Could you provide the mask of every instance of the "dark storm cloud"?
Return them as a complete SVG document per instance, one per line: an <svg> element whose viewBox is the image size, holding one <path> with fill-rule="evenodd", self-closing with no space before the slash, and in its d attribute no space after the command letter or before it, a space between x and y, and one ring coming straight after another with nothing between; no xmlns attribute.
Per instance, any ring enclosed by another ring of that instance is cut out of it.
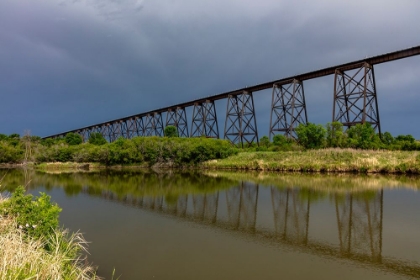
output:
<svg viewBox="0 0 420 280"><path fill-rule="evenodd" d="M125 0L113 1L40 1L16 0L0 2L0 93L3 100L1 132L10 133L31 129L34 134L47 135L182 102L193 99L243 87L420 44L416 10L420 10L418 1L401 1L395 4L376 1L252 1L245 0L223 1L146 1ZM420 73L419 58L412 58L379 66L376 71L382 126L393 133L411 133L420 139L420 132L407 125L406 117L419 120L420 114L415 108L419 101L420 84L415 73ZM305 82L309 120L318 123L325 123L331 120L333 77ZM263 135L268 131L269 109L271 100L270 91L255 93L258 118ZM225 102L218 102L219 116L224 114Z"/></svg>

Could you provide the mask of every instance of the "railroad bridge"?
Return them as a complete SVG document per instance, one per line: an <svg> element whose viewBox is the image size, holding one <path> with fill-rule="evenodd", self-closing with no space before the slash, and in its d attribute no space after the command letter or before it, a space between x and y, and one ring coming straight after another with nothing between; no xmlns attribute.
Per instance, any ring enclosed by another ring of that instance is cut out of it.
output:
<svg viewBox="0 0 420 280"><path fill-rule="evenodd" d="M165 126L176 126L180 137L205 137L229 139L233 143L243 145L259 142L256 116L254 105L254 93L272 88L272 96L269 132L270 139L275 134L281 133L289 137L296 137L294 130L300 124L306 124L308 120L304 90L304 81L334 74L332 121L337 121L348 127L361 123L369 123L381 134L381 128L374 70L374 65L418 55L420 54L420 46L410 48L326 68L310 72L231 91L130 116L48 136L43 138L53 138L62 137L71 132L80 134L84 141L88 140L91 133L100 132L110 143L120 137L129 138L137 136L163 136ZM226 114L223 135L220 135L215 101L223 99L227 100ZM188 121L186 108L192 108L191 122Z"/></svg>

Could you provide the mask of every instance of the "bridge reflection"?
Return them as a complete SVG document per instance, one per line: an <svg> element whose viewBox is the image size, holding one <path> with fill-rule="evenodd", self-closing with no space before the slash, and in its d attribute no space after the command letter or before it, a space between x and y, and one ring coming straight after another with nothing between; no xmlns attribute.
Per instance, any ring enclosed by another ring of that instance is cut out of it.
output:
<svg viewBox="0 0 420 280"><path fill-rule="evenodd" d="M350 260L405 276L420 277L420 267L417 263L413 263L382 257L383 201L383 190L379 190L357 193L349 192L330 194L329 198L336 217L336 241L321 241L311 235L310 219L317 214L311 215L312 206L319 201L317 191L304 189L270 187L268 192L271 197L271 213L259 205L259 191L267 188L248 182L240 182L238 185L229 189L208 194L197 194L181 195L177 197L155 196L134 197L129 195L122 197L110 191L102 191L102 197L109 200L118 202L148 211L200 224L234 232L254 238L259 242L263 241L274 245L291 246L305 252L317 255ZM259 223L256 217L265 218L271 215L271 225L266 223ZM84 192L89 192L85 187Z"/></svg>
<svg viewBox="0 0 420 280"><path fill-rule="evenodd" d="M116 172L67 174L48 174L42 173L10 171L3 181L5 187L27 183L30 188L37 188L42 185L47 189L62 187L67 195L71 196L83 193L162 215L167 217L215 228L242 236L260 243L264 242L272 246L289 247L294 250L328 258L349 260L400 275L420 278L420 265L418 260L399 260L393 256L383 255L383 226L384 192L380 185L407 185L408 182L377 179L359 180L360 176L351 184L353 177L342 180L338 177L306 178L302 175L296 176L273 177L270 181L277 182L276 187L267 181L262 185L245 181L239 181L222 176L208 176L198 173L168 173L170 174ZM338 184L345 186L337 189Z"/></svg>

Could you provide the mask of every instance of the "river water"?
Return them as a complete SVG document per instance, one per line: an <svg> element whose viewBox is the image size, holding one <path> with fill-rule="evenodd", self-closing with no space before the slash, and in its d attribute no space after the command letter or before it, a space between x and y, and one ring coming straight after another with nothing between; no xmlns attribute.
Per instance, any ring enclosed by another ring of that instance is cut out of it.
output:
<svg viewBox="0 0 420 280"><path fill-rule="evenodd" d="M12 191L16 185L26 185L30 193L47 192L63 209L60 218L62 225L73 231L80 230L89 242L89 261L98 266L98 274L110 280L113 271L123 279L420 279L420 178L414 177L344 175L319 175L259 173L131 171L105 171L89 173L60 173L54 174L20 170L0 170L3 190Z"/></svg>

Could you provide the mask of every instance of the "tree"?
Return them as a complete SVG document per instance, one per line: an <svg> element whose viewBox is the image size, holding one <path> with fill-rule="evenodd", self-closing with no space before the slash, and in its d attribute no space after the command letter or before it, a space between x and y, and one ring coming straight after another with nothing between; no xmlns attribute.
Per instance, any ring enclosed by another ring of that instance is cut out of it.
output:
<svg viewBox="0 0 420 280"><path fill-rule="evenodd" d="M83 140L80 134L69 132L71 133L67 133L65 137L65 142L69 145L78 145L82 143L83 141Z"/></svg>
<svg viewBox="0 0 420 280"><path fill-rule="evenodd" d="M270 145L271 144L269 138L267 136L263 136L260 140L260 147L267 147L267 149Z"/></svg>
<svg viewBox="0 0 420 280"><path fill-rule="evenodd" d="M343 147L346 145L345 140L345 135L343 131L343 127L342 123L338 122L327 123L326 138L328 148L329 147Z"/></svg>
<svg viewBox="0 0 420 280"><path fill-rule="evenodd" d="M169 125L170 126L166 126L164 130L164 135L167 137L177 137L179 136L178 133L177 127Z"/></svg>
<svg viewBox="0 0 420 280"><path fill-rule="evenodd" d="M306 125L304 124L299 124L299 125L295 130L295 131L297 135L298 141L301 145L307 149L311 149L320 148L324 145L325 139L326 129L321 125L316 125L312 123L307 123Z"/></svg>
<svg viewBox="0 0 420 280"><path fill-rule="evenodd" d="M385 132L384 134L383 132L382 138L382 142L387 145L391 145L395 143L395 139L391 134L390 132Z"/></svg>
<svg viewBox="0 0 420 280"><path fill-rule="evenodd" d="M90 144L97 145L103 145L107 143L107 141L102 134L98 132L93 132L95 133L91 133L88 141Z"/></svg>
<svg viewBox="0 0 420 280"><path fill-rule="evenodd" d="M379 148L381 142L379 136L375 132L375 130L370 123L366 123L362 124L359 123L354 126L350 127L346 132L348 136L349 145L354 148L368 149L372 149Z"/></svg>

